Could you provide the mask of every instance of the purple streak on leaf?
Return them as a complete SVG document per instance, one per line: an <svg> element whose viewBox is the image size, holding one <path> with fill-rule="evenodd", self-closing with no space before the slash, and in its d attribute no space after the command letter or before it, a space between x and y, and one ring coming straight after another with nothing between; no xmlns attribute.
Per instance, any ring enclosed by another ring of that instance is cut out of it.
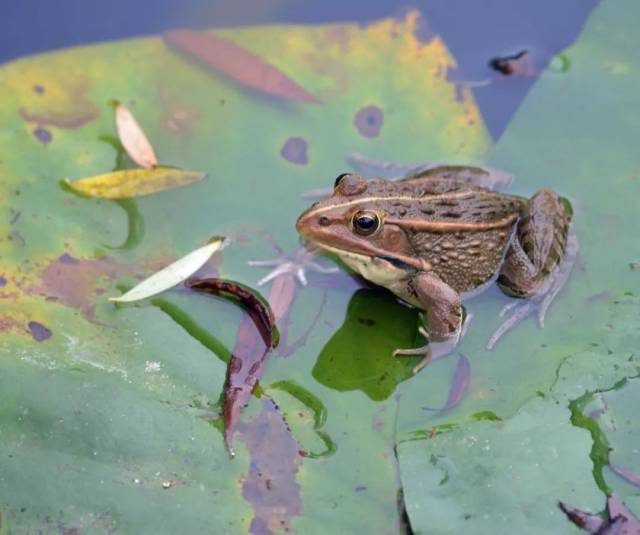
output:
<svg viewBox="0 0 640 535"><path fill-rule="evenodd" d="M299 446L273 400L263 396L261 400L262 409L259 415L252 420L238 426L239 438L246 446L251 458L247 473L242 482L242 495L251 505L254 515L248 531L255 535L274 533L271 528L277 526L277 532L291 532L291 519L303 513L300 486L296 479L299 468L303 461Z"/></svg>
<svg viewBox="0 0 640 535"><path fill-rule="evenodd" d="M610 462L609 466L611 470L627 482L634 486L640 488L640 474L637 473L629 469L625 469Z"/></svg>
<svg viewBox="0 0 640 535"><path fill-rule="evenodd" d="M460 404L464 398L469 388L471 372L469 360L460 352L449 393L448 398L444 406L440 409L425 407L422 410L437 411L446 411Z"/></svg>
<svg viewBox="0 0 640 535"><path fill-rule="evenodd" d="M569 505L559 501L559 506L571 521L579 527L584 529L590 533L597 533L605 524L604 519L597 515L584 512Z"/></svg>
<svg viewBox="0 0 640 535"><path fill-rule="evenodd" d="M640 521L623 503L613 496L610 496L607 501L609 515L612 520L612 525L616 519L620 517L624 519L624 530L615 533L624 533L630 535L640 535ZM614 533L612 530L611 535Z"/></svg>
<svg viewBox="0 0 640 535"><path fill-rule="evenodd" d="M614 497L612 496L607 499L607 506L609 519L605 519L598 515L585 512L570 506L560 501L559 506L572 522L589 533L599 535L640 535L640 522L626 506Z"/></svg>

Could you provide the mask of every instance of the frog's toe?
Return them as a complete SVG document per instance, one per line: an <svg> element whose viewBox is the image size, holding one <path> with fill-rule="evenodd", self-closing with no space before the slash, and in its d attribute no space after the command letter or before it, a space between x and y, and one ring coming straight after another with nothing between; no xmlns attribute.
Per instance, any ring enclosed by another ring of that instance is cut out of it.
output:
<svg viewBox="0 0 640 535"><path fill-rule="evenodd" d="M413 368L412 373L416 374L430 363L432 359L432 352L430 347L428 344L417 348L407 349L397 349L393 352L393 356L397 357L400 356L418 356L422 355L423 359Z"/></svg>
<svg viewBox="0 0 640 535"><path fill-rule="evenodd" d="M393 357L404 356L411 356L426 355L430 354L430 349L428 343L427 345L421 346L416 348L404 349L399 348L393 351Z"/></svg>
<svg viewBox="0 0 640 535"><path fill-rule="evenodd" d="M290 256L280 256L274 259L264 260L252 260L247 262L248 265L254 267L273 268L267 275L263 277L257 282L259 287L283 275L293 275L303 287L307 285L306 272L315 272L323 274L337 273L340 270L336 267L330 266L325 266L314 260L316 256L314 252L302 248Z"/></svg>
<svg viewBox="0 0 640 535"><path fill-rule="evenodd" d="M510 303L507 311L504 311L505 315L509 310L511 313L502 323L494 333L488 342L486 347L488 350L492 350L498 341L510 330L531 314L534 307L531 301L525 301L527 302L515 303Z"/></svg>

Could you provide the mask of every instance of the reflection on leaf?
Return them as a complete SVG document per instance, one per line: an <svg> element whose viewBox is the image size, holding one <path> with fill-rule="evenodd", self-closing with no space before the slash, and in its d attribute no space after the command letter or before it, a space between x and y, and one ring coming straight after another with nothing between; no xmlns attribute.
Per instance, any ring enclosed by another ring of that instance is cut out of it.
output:
<svg viewBox="0 0 640 535"><path fill-rule="evenodd" d="M313 369L313 377L322 384L340 391L361 390L373 400L384 400L392 394L399 383L413 376L411 369L419 359L404 357L399 359L392 356L393 351L399 347L410 347L415 343L418 321L417 311L397 303L391 295L377 290L363 289L355 293L350 301L344 323L324 347Z"/></svg>

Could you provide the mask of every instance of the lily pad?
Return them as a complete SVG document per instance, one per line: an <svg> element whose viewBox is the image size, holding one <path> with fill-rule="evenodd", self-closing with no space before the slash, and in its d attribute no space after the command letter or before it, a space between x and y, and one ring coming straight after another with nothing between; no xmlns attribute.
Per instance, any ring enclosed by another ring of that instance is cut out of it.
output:
<svg viewBox="0 0 640 535"><path fill-rule="evenodd" d="M489 518L496 521L491 532L532 532L574 533L576 528L558 515L558 498L580 509L598 512L612 491L623 501L638 493L607 468L609 448L615 440L612 462L619 451L621 465L629 465L637 443L638 420L629 411L636 397L640 341L640 307L637 274L628 268L637 248L640 156L633 147L638 114L634 105L640 69L636 52L640 42L633 20L640 12L635 2L604 2L596 9L576 44L562 54L570 60L570 68L560 72L552 69L542 75L492 153L488 163L514 172L514 192L529 195L545 186L557 190L570 200L574 209L574 229L580 244L579 259L570 279L550 309L542 331L532 317L506 335L490 353L483 346L500 321L496 312L506 300L493 291L468 303L467 310L474 315L460 349L469 357L472 371L469 394L459 406L443 416L421 412L419 400L427 398L432 407L431 392L450 373L451 364L436 363L419 388L415 381L403 384L399 421L399 441L405 441L398 448L407 508L415 531L456 533L456 524L444 525L442 510L450 506L452 520L472 531L487 531ZM615 399L627 414L622 434L607 429L607 411L597 417L602 397ZM491 414L501 419L500 423L476 423L477 416ZM449 479L441 485L444 465ZM490 447L484 454L482 442Z"/></svg>
<svg viewBox="0 0 640 535"><path fill-rule="evenodd" d="M290 296L277 310L289 355L273 353L257 391L241 414L233 461L224 448L219 405L229 354L244 318L232 304L174 290L135 305L117 308L105 299L173 262L213 235L229 236L236 245L215 256L198 272L204 277L225 277L253 287L264 273L247 266L247 260L274 256L273 244L288 252L298 245L295 218L306 206L302 192L331 185L336 175L353 168L348 156L355 152L382 159L474 162L485 157L490 141L470 91L447 76L457 65L438 35L425 36L419 14L412 12L402 19L387 19L366 25L272 26L211 31L281 72L321 102L313 104L262 94L189 60L156 37L101 44L16 61L0 69L0 185L0 277L0 403L5 409L0 415L4 452L0 462L2 527L21 532L64 530L142 532L240 532L290 528L305 533L316 529L398 531L402 526L393 443L396 402L389 396L398 382L390 380L383 395L340 390L331 378L315 381L311 370L327 342L353 344L355 339L341 327L352 291L332 285L288 286ZM144 127L163 166L206 172L208 179L124 202L81 197L59 186L63 177L92 177L122 168L123 156L109 102L120 101ZM414 313L385 294L375 306L380 318L414 318ZM396 335L402 346L415 326L407 324ZM392 359L384 345L374 360ZM375 340L387 332L381 324L375 327ZM273 391L280 408L269 402L268 393ZM302 390L277 389L284 382ZM323 406L324 423L314 417Z"/></svg>

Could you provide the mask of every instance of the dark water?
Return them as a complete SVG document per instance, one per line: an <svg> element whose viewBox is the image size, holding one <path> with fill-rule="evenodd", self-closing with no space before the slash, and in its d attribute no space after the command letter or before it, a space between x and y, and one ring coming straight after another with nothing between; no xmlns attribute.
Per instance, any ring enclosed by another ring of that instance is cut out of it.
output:
<svg viewBox="0 0 640 535"><path fill-rule="evenodd" d="M139 35L154 34L175 27L205 28L272 23L323 23L343 21L371 21L391 15L396 15L416 6L426 17L432 29L443 37L460 66L460 74L466 80L484 80L492 73L487 64L491 58L528 49L537 67L544 67L549 57L568 46L576 37L589 14L597 4L597 0L566 0L560 3L553 0L486 0L482 2L471 0L446 0L403 2L392 0L378 0L371 2L345 2L337 0L318 2L295 2L291 0L255 0L225 1L185 0L178 2L170 0L114 0L107 2L68 0L61 2L46 2L39 0L27 0L19 2L5 1L0 13L0 62L26 55L60 48ZM535 77L521 77L504 84L493 84L475 89L475 96L487 126L495 138L499 136L533 83Z"/></svg>

